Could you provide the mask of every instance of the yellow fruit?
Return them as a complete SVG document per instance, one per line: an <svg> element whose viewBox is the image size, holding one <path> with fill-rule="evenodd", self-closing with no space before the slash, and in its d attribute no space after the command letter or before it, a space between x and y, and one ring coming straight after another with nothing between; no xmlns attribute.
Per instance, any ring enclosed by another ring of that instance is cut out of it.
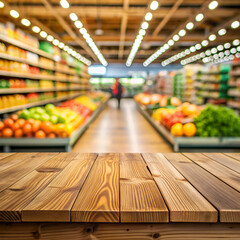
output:
<svg viewBox="0 0 240 240"><path fill-rule="evenodd" d="M197 130L195 124L193 123L187 123L185 124L184 124L183 128L183 132L185 136L189 137L193 137L196 133Z"/></svg>
<svg viewBox="0 0 240 240"><path fill-rule="evenodd" d="M190 105L186 105L183 109L183 114L186 116L195 115L197 113L197 109L198 110L196 105L194 104L188 104Z"/></svg>
<svg viewBox="0 0 240 240"><path fill-rule="evenodd" d="M183 125L180 123L175 123L171 128L171 132L173 136L180 137L183 135Z"/></svg>

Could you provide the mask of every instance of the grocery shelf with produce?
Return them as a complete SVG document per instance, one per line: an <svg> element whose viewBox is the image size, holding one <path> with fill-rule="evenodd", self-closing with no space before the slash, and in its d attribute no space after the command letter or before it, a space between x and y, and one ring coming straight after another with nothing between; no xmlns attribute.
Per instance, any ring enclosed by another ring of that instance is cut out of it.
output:
<svg viewBox="0 0 240 240"><path fill-rule="evenodd" d="M199 106L186 102L182 103L173 98L173 97L164 102L160 99L165 99L165 96L156 94L149 95L147 94L140 94L135 96L135 102L138 110L155 129L162 136L173 146L173 150L177 153L181 149L196 149L203 148L207 149L226 148L231 149L240 148L240 130L238 127L240 123L240 117L234 113L234 111L229 108L222 106L206 105L208 106Z"/></svg>

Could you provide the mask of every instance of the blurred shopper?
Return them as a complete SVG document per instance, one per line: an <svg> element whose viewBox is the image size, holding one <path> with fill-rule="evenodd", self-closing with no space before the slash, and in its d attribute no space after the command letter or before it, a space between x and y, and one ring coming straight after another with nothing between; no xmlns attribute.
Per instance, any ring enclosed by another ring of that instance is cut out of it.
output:
<svg viewBox="0 0 240 240"><path fill-rule="evenodd" d="M118 109L120 109L120 104L123 92L124 92L124 89L121 83L120 83L118 78L117 78L115 83L112 87L112 90L113 94L117 100L118 102Z"/></svg>

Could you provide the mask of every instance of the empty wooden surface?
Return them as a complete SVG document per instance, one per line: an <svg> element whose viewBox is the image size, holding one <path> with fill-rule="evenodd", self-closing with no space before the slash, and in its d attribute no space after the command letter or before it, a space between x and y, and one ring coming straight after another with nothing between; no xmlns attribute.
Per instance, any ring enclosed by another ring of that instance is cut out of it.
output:
<svg viewBox="0 0 240 240"><path fill-rule="evenodd" d="M8 180L0 179L2 190L0 194L0 222L63 222L106 223L156 223L177 222L186 223L190 222L203 223L214 223L218 222L233 223L240 223L240 211L239 172L232 170L233 166L238 165L237 155L227 154L171 153L145 153L141 154L133 153L120 154L116 153L100 154L66 153L21 153L12 155L6 154L1 154L0 165L0 175Z"/></svg>

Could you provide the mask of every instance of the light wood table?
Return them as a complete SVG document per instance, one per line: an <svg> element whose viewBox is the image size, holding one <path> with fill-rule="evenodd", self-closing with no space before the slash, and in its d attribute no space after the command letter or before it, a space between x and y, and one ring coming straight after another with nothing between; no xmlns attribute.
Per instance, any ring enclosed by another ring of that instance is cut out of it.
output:
<svg viewBox="0 0 240 240"><path fill-rule="evenodd" d="M164 239L168 240L203 239L240 239L240 153L183 153L115 154L45 153L0 153L0 240L10 240L47 239L52 240L105 239L109 240L118 239Z"/></svg>

